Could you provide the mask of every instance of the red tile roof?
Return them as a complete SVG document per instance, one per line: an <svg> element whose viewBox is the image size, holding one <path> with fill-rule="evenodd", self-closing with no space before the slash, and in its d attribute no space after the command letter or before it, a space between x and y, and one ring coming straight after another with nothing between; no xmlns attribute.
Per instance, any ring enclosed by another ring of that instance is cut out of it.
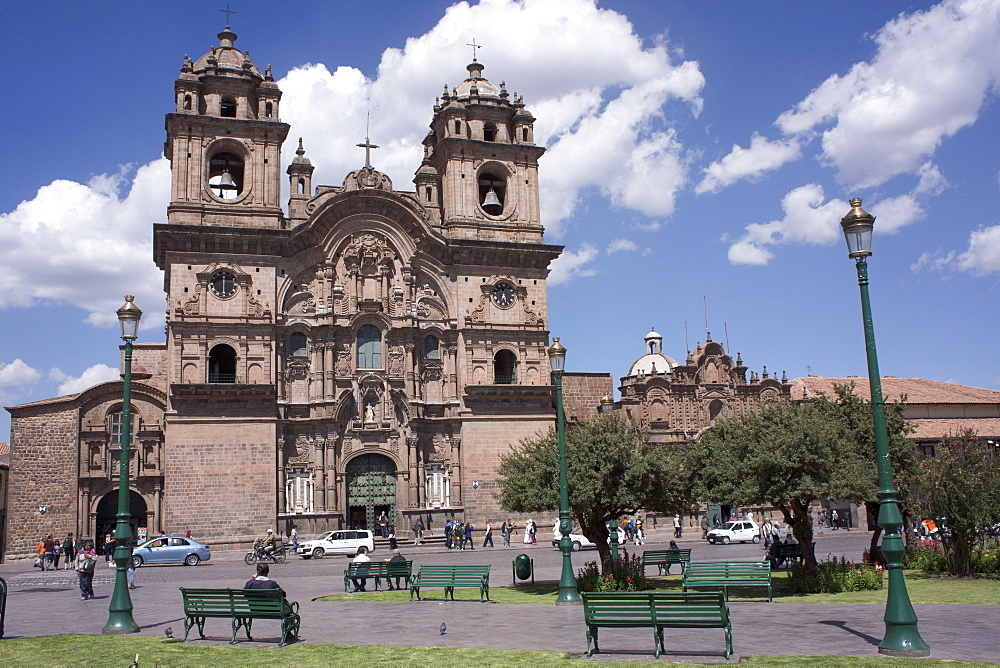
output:
<svg viewBox="0 0 1000 668"><path fill-rule="evenodd" d="M1000 404L1000 391L916 378L900 378L893 376L883 376L882 381L882 390L888 400L896 400L902 395L906 395L906 403L910 405L919 404ZM868 378L855 376L841 377L830 377L809 376L792 379L792 399L815 397L824 394L829 397L835 396L834 384L854 385L854 394L867 400L870 398Z"/></svg>

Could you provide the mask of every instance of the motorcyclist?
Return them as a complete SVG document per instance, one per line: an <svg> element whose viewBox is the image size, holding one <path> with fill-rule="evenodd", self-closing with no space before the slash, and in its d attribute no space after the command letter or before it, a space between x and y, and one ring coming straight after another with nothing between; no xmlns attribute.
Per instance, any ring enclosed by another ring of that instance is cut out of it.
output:
<svg viewBox="0 0 1000 668"><path fill-rule="evenodd" d="M277 540L272 529L268 528L263 538L259 538L259 545L266 557L270 558L277 547Z"/></svg>

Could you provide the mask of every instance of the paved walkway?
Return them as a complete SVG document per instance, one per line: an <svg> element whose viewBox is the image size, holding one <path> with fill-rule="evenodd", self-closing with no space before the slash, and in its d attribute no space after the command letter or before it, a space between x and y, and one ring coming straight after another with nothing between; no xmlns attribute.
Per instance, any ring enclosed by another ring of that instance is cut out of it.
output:
<svg viewBox="0 0 1000 668"><path fill-rule="evenodd" d="M580 654L587 650L581 608L481 603L474 601L367 602L360 600L321 603L311 600L319 596L343 592L342 574L346 559L296 560L272 568L272 575L301 607L303 642L333 644L548 649ZM735 653L729 663L754 654L829 654L877 656L877 645L883 633L882 605L863 605L732 602ZM27 565L5 565L1 572L11 585L7 607L6 638L64 633L98 634L106 619L114 572L100 567L95 580L96 600L80 601L73 571L40 572ZM177 637L183 636L183 614L178 586L193 584L205 586L241 586L250 570L236 553L220 553L210 562L194 568L179 566L144 567L138 571L139 588L131 591L142 634L162 637L169 626ZM1000 663L1000 606L964 605L916 605L922 637L931 645L933 657ZM665 660L724 663L722 630L675 630L668 633ZM463 553L407 551L419 563L494 563L491 579L494 587L509 584L510 561L520 550L479 550ZM602 632L603 660L652 660L652 637L647 629ZM538 578L557 580L559 552L545 547L527 551L535 559ZM259 620L254 626L256 640L242 646L274 648L278 640L278 623ZM231 627L225 620L207 620L207 640L198 643L227 644ZM579 553L577 566L597 556L593 553ZM447 634L439 635L440 622L447 623Z"/></svg>

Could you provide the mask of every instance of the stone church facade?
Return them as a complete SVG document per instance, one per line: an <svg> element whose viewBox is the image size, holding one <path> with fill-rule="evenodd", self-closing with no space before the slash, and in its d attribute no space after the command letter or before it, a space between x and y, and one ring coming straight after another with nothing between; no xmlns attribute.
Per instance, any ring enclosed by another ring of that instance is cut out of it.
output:
<svg viewBox="0 0 1000 668"><path fill-rule="evenodd" d="M186 56L175 84L175 109L166 116L165 156L171 161L171 196L166 223L154 225L154 261L163 272L167 303L165 344L136 344L133 384L132 524L153 534L186 532L217 545L243 543L269 526L286 532L293 521L304 534L347 525L373 525L380 512L405 529L417 517L440 524L445 515L475 519L496 518L496 467L509 446L554 424L554 393L548 370L547 274L562 247L545 244L539 212L538 160L545 150L533 142L533 119L522 100L484 78L481 63L470 63L467 77L436 100L413 190L396 190L389 177L372 167L370 141L363 142L365 163L336 186L317 185L300 139L295 159L282 171L281 148L291 128L280 120L281 90L235 45L236 35L227 28L218 35L219 45L195 61ZM98 537L114 523L121 412L121 382L110 382L72 396L12 407L12 462L9 554L30 552L41 534L70 531ZM286 214L279 202L284 177L291 188Z"/></svg>

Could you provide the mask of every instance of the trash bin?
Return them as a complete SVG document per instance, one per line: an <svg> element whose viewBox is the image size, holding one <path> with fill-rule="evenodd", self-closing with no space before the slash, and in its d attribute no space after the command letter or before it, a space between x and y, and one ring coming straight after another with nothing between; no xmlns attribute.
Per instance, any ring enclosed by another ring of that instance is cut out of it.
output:
<svg viewBox="0 0 1000 668"><path fill-rule="evenodd" d="M514 584L516 585L518 580L530 580L534 585L533 561L527 554L520 554L513 561Z"/></svg>

